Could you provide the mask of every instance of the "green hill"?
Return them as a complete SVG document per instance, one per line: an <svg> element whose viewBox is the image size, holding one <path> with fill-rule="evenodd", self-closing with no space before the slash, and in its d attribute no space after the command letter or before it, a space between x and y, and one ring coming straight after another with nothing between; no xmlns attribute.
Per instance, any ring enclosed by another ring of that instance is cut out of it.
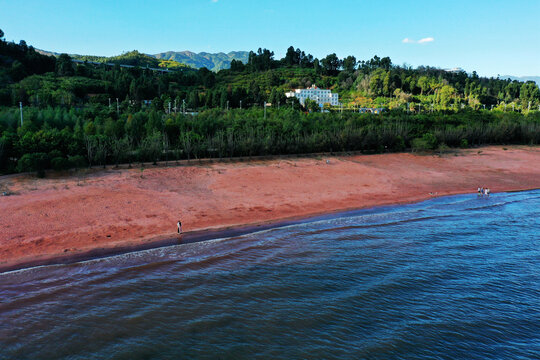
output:
<svg viewBox="0 0 540 360"><path fill-rule="evenodd" d="M162 67L171 68L190 67L199 69L204 67L212 71L217 71L230 68L231 60L241 60L244 64L248 62L249 52L243 51L235 51L227 53L205 53L207 52L196 53L189 51L176 52L172 51L165 52L153 55L144 54L136 50L120 55L111 57L88 55L69 54L73 59L85 61L109 63L114 63L144 67ZM60 53L53 52L42 50L35 50L41 54L58 57Z"/></svg>
<svg viewBox="0 0 540 360"><path fill-rule="evenodd" d="M248 63L248 58L249 52L243 51L236 51L227 53L205 53L207 52L196 53L188 51L176 52L171 51L152 55L158 59L171 60L197 68L201 68L205 67L210 70L217 71L230 68L231 60L239 60L244 63Z"/></svg>
<svg viewBox="0 0 540 360"><path fill-rule="evenodd" d="M112 57L81 56L77 55L73 56L74 59L108 63L114 63L124 65L129 65L143 67L150 67L155 68L159 67L166 68L181 68L189 66L173 60L165 59L158 59L152 56L138 52L137 50L133 50L133 51L125 53L121 55Z"/></svg>
<svg viewBox="0 0 540 360"><path fill-rule="evenodd" d="M170 59L158 59L153 56L141 53L136 50L135 50L116 56L111 57L88 55L82 55L74 54L69 56L76 60L104 63L111 63L125 65L138 66L142 68L146 67L157 68L157 67L173 69L178 68L185 68L190 66ZM59 57L59 53L38 50L39 53L45 55Z"/></svg>

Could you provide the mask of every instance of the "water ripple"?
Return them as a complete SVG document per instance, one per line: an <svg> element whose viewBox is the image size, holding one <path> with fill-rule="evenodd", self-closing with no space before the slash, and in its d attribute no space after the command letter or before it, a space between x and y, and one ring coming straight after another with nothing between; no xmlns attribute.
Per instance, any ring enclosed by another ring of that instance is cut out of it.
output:
<svg viewBox="0 0 540 360"><path fill-rule="evenodd" d="M530 359L540 357L540 191L496 194L489 198L466 195L434 199L417 204L351 212L342 217L330 218L234 237L148 250L67 265L46 266L0 274L0 359L202 359L227 358L422 359L474 359L497 358Z"/></svg>

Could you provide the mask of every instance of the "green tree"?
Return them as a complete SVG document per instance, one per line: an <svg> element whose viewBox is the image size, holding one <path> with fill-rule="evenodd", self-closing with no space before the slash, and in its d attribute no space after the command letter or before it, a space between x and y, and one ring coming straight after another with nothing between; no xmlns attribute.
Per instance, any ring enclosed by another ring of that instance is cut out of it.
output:
<svg viewBox="0 0 540 360"><path fill-rule="evenodd" d="M185 132L180 135L180 140L184 154L187 158L188 162L189 161L194 147L193 138L193 134L190 132Z"/></svg>
<svg viewBox="0 0 540 360"><path fill-rule="evenodd" d="M141 145L141 149L144 158L153 161L154 166L160 160L163 149L163 141L162 134L156 130L155 132L144 139Z"/></svg>
<svg viewBox="0 0 540 360"><path fill-rule="evenodd" d="M452 100L454 99L456 91L453 87L448 85L444 85L437 94L438 102L443 108L447 108Z"/></svg>
<svg viewBox="0 0 540 360"><path fill-rule="evenodd" d="M313 62L313 66L315 73L315 74L319 75L321 72L321 68L320 63L318 59L315 59Z"/></svg>
<svg viewBox="0 0 540 360"><path fill-rule="evenodd" d="M284 104L286 100L286 97L282 89L276 88L272 88L272 89L269 100L273 107L279 107L279 105Z"/></svg>
<svg viewBox="0 0 540 360"><path fill-rule="evenodd" d="M89 166L91 167L96 157L96 152L98 144L98 142L95 135L85 135L84 138L84 143L85 145L87 158Z"/></svg>
<svg viewBox="0 0 540 360"><path fill-rule="evenodd" d="M293 46L290 46L287 50L284 60L285 65L290 66L298 65L299 64L299 60L298 55Z"/></svg>
<svg viewBox="0 0 540 360"><path fill-rule="evenodd" d="M56 65L56 71L58 75L63 76L70 76L74 75L74 69L71 57L67 54L62 54L57 58Z"/></svg>
<svg viewBox="0 0 540 360"><path fill-rule="evenodd" d="M322 60L322 65L325 70L326 73L330 75L335 75L339 69L341 67L342 63L339 59L335 53L329 55Z"/></svg>
<svg viewBox="0 0 540 360"><path fill-rule="evenodd" d="M421 95L428 90L429 90L429 84L430 82L428 77L426 76L420 76L422 77L418 78L417 83L421 90Z"/></svg>
<svg viewBox="0 0 540 360"><path fill-rule="evenodd" d="M540 98L540 91L538 86L532 81L528 81L521 86L520 93L520 99L523 109L527 109L530 101L532 106L536 105Z"/></svg>
<svg viewBox="0 0 540 360"><path fill-rule="evenodd" d="M96 135L97 131L96 127L93 121L88 121L84 126L84 135L90 136L92 135Z"/></svg>
<svg viewBox="0 0 540 360"><path fill-rule="evenodd" d="M53 170L58 171L68 170L71 165L68 159L64 157L56 157L51 159L51 166Z"/></svg>
<svg viewBox="0 0 540 360"><path fill-rule="evenodd" d="M197 91L193 91L189 93L188 102L188 107L196 111L199 107L199 94Z"/></svg>
<svg viewBox="0 0 540 360"><path fill-rule="evenodd" d="M30 153L28 154L24 154L18 161L17 170L20 172L31 172L36 171L38 177L45 177L45 170L48 166L49 158L46 153Z"/></svg>
<svg viewBox="0 0 540 360"><path fill-rule="evenodd" d="M226 89L224 87L221 91L220 96L220 107L222 108L226 108L228 100L228 94Z"/></svg>
<svg viewBox="0 0 540 360"><path fill-rule="evenodd" d="M347 56L343 61L343 67L345 71L350 73L354 72L355 68L356 68L357 62L356 58L353 56Z"/></svg>
<svg viewBox="0 0 540 360"><path fill-rule="evenodd" d="M239 60L232 59L230 66L230 70L234 72L240 72L244 71L245 67L245 65Z"/></svg>
<svg viewBox="0 0 540 360"><path fill-rule="evenodd" d="M307 100L306 98L304 105L307 110L311 112L318 112L320 111L320 107L318 103L315 101L308 98Z"/></svg>
<svg viewBox="0 0 540 360"><path fill-rule="evenodd" d="M369 83L369 87L370 93L374 96L379 96L383 95L384 91L384 80L386 76L386 74L385 70L379 68L372 73L370 77Z"/></svg>

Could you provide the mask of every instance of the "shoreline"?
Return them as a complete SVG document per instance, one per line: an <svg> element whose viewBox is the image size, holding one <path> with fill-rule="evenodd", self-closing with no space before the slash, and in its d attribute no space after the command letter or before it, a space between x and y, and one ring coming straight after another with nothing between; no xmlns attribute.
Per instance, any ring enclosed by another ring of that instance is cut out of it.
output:
<svg viewBox="0 0 540 360"><path fill-rule="evenodd" d="M7 215L0 223L3 227L0 245L0 273L44 265L70 263L148 249L225 237L230 237L287 225L343 215L349 212L415 203L438 197L474 193L478 185L490 185L493 192L525 191L540 188L540 171L533 166L540 161L540 147L516 147L508 151L493 147L460 151L445 157L407 154L358 155L312 159L305 158L237 163L196 165L145 170L145 174L136 170L105 171L84 179L85 185L73 187L80 180L74 177L61 179L9 179L18 195L6 197L7 202L0 202L0 210ZM173 230L174 212L180 212L186 230L180 242ZM37 217L42 221L40 235L35 235L22 225L25 219ZM475 164L480 158L482 167Z"/></svg>
<svg viewBox="0 0 540 360"><path fill-rule="evenodd" d="M440 196L431 196L413 201L405 201L365 208L340 209L327 213L316 213L306 216L294 217L256 223L233 225L232 226L202 229L184 233L180 236L172 236L162 235L147 239L143 243L131 244L110 248L98 248L79 253L54 256L31 260L11 265L0 265L0 274L21 270L53 265L62 265L110 257L134 252L178 245L194 243L222 238L229 238L287 226L343 217L351 216L364 211L368 212L393 207L421 203L432 199L472 194L468 192L459 192ZM538 190L536 189L526 189L510 190L500 193L507 193Z"/></svg>
<svg viewBox="0 0 540 360"><path fill-rule="evenodd" d="M353 216L361 212L369 212L394 207L421 203L433 199L466 195L475 195L475 192L459 192L440 196L431 196L414 201L399 202L364 208L341 209L326 213L313 214L306 217L293 217L279 220L214 228L202 229L184 233L183 236L158 236L144 240L148 242L127 245L111 248L98 248L76 254L70 254L32 260L11 265L0 265L0 274L52 265L63 265L115 256L135 252L172 246L206 241L223 238L229 238L287 226L343 217ZM510 193L539 190L540 188L508 190L499 193Z"/></svg>

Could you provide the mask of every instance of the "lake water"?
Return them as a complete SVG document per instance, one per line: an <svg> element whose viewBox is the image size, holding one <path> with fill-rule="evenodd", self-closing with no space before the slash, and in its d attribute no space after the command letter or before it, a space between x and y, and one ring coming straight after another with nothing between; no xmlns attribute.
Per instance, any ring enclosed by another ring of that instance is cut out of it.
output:
<svg viewBox="0 0 540 360"><path fill-rule="evenodd" d="M466 195L440 198L412 205L365 210L235 237L167 247L66 265L47 266L0 274L0 359L404 359L540 359L540 190L526 192L495 194L488 198Z"/></svg>

